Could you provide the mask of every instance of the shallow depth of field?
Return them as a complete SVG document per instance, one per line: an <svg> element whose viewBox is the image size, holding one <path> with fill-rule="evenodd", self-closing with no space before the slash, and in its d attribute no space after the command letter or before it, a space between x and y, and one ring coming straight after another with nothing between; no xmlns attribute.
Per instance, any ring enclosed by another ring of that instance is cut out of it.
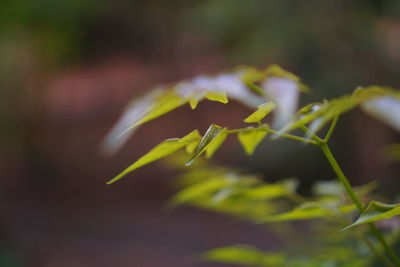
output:
<svg viewBox="0 0 400 267"><path fill-rule="evenodd" d="M301 221L294 229L307 229L283 238L280 233L287 231L271 224L256 224L231 216L187 206L170 209L167 203L178 189L176 176L183 170L174 168L175 161L160 161L137 170L115 184L106 185L107 181L164 139L183 136L195 128L203 134L211 123L234 128L244 127L242 120L253 111L234 101L227 104L203 101L194 112L185 106L140 128L118 152L111 154L101 149L101 143L132 98L142 95L158 85L168 85L203 74L215 74L233 69L239 65L253 65L262 69L271 64L277 64L301 77L303 82L310 87L311 93L302 96L300 105L350 93L359 86L378 85L400 88L400 2L393 0L290 1L234 0L185 1L73 0L1 0L0 5L0 229L0 266L15 267L106 267L110 266L167 267L214 267L232 265L196 261L196 254L217 247L238 244L250 244L264 251L285 251L289 246L316 247L299 241L306 231L314 232ZM392 203L399 203L400 163L388 160L383 149L385 145L400 142L399 132L355 109L341 118L331 142L334 153L353 185L362 185L376 180L380 186L373 193L376 199ZM269 183L295 177L299 182L298 191L307 196L316 182L335 179L335 175L321 153L312 147L283 140L277 142L263 141L250 158L233 137L214 155L212 162L258 174ZM400 227L399 220L392 220L393 227Z"/></svg>

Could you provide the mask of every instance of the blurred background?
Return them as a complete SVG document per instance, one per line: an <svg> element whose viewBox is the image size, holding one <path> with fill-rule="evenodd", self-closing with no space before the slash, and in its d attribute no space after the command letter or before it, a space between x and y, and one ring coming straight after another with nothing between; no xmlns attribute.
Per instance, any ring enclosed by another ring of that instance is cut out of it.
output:
<svg viewBox="0 0 400 267"><path fill-rule="evenodd" d="M0 266L96 267L109 266L172 266L223 266L191 261L194 254L217 246L245 243L274 251L282 245L277 237L260 227L224 216L184 207L167 213L163 205L175 191L173 184L175 172L161 163L156 163L142 169L111 186L104 183L162 140L183 135L196 127L203 133L211 122L230 127L241 127L241 120L251 111L237 104L201 103L197 110L191 112L187 106L142 127L122 150L112 157L105 157L98 151L101 141L132 97L140 95L159 84L168 84L200 74L220 72L242 64L251 64L261 68L274 63L298 75L312 90L312 94L303 96L302 104L351 92L357 86L377 84L400 87L400 2L396 0L275 1L211 0L196 1L126 0L1 0L0 5L0 127L1 131L0 170ZM381 193L392 197L397 193L399 165L385 163L379 154L382 146L399 140L399 135L381 123L354 111L340 121L337 132L332 140L337 158L356 185L379 178ZM247 158L235 140L231 140L215 156L217 161L230 166L242 167L262 174L271 181L294 176L300 178L303 192L316 180L335 178L319 151L288 141L264 142L252 158Z"/></svg>

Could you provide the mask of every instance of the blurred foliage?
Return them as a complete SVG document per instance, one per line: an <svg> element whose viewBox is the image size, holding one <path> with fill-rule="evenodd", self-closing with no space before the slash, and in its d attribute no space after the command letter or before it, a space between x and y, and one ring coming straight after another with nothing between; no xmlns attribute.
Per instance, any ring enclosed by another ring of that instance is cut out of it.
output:
<svg viewBox="0 0 400 267"><path fill-rule="evenodd" d="M145 108L137 104L130 105L121 119L126 125L117 124L115 129L126 128L123 133L159 117L184 104L189 104L194 110L200 100L207 99L224 103L233 98L256 109L250 116L244 117L243 122L256 124L258 126L235 129L230 129L211 124L203 136L196 130L182 138L167 139L155 147L107 183L115 182L136 169L156 160L163 158L184 148L189 155L185 165L191 165L200 159L201 165L188 171L182 177L183 188L171 199L171 206L186 204L233 215L258 223L288 222L303 220L311 220L308 226L316 232L296 233L307 240L306 251L291 251L286 255L265 253L249 247L232 247L218 248L204 254L203 259L257 266L371 266L377 258L388 266L399 266L400 260L383 235L372 222L379 222L400 215L400 204L385 204L372 200L365 209L361 199L371 199L366 195L374 188L374 184L358 188L352 187L332 153L328 144L340 116L360 106L364 112L384 122L400 132L400 93L395 89L377 86L355 89L352 94L317 103L311 103L298 110L299 95L304 87L299 78L275 65L259 70L249 67L242 67L230 73L223 73L213 77L202 76L168 87L161 94L158 88L148 94L158 92L161 97L150 99ZM313 188L313 196L303 196L296 192L296 181L290 180L268 183L256 175L248 175L236 170L211 166L201 162L201 155L206 153L206 158L210 158L221 146L229 134L236 134L247 155L251 155L259 143L269 134L273 134L272 139L286 138L317 146L325 156L338 178L338 182L318 182ZM351 231L343 231L364 224L368 224L370 232L358 229ZM339 243L336 238L332 241L327 236L342 229ZM305 137L288 133L299 128L304 132ZM318 137L319 132L330 122L330 126L323 137ZM266 116L273 111L272 127L266 120ZM243 101L239 96L251 96L253 102ZM319 247L311 250L310 240L318 243ZM397 231L392 226L388 235L397 236ZM351 223L356 211L360 213L355 222ZM112 129L111 136L115 135L116 131ZM368 233L372 234L376 240L369 237ZM368 256L369 249L374 253ZM293 236L286 241L292 242ZM131 121L124 119L128 116ZM396 242L397 238L390 241ZM194 98L195 104L191 103Z"/></svg>
<svg viewBox="0 0 400 267"><path fill-rule="evenodd" d="M314 195L309 197L300 196L297 192L297 182L292 179L271 183L265 181L256 175L249 175L242 171L226 168L217 168L210 164L201 161L189 170L185 170L178 180L177 185L182 188L171 200L170 205L190 205L231 215L258 223L276 223L269 225L280 237L288 250L277 252L264 252L248 245L239 245L217 248L201 254L197 258L201 260L241 264L245 266L369 266L373 265L376 259L368 250L369 242L365 239L368 235L364 228L356 231L346 231L338 235L338 231L351 221L355 213L355 206L349 203L344 190L340 184L334 181L321 181L314 185ZM368 185L355 188L359 197L367 198L375 186ZM397 230L392 229L392 243L399 238ZM308 225L292 223L292 221L307 220Z"/></svg>
<svg viewBox="0 0 400 267"><path fill-rule="evenodd" d="M0 5L0 24L1 42L13 42L26 41L39 48L38 52L57 61L64 60L71 56L84 45L86 25L100 12L101 2L94 0L87 0L83 1L73 0L59 0L55 1L43 0L34 1L22 0L3 0Z"/></svg>

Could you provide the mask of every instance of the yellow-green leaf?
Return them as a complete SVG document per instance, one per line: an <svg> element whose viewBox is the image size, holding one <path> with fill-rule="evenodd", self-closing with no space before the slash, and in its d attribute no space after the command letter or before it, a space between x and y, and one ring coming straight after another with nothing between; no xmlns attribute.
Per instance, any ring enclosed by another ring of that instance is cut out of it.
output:
<svg viewBox="0 0 400 267"><path fill-rule="evenodd" d="M267 133L266 131L261 130L257 128L246 128L249 129L254 129L254 130L239 132L238 137L239 141L248 155L252 155L255 149L260 142L266 137Z"/></svg>
<svg viewBox="0 0 400 267"><path fill-rule="evenodd" d="M268 102L258 106L258 109L245 119L244 122L249 123L257 123L259 122L275 108L277 106L272 102Z"/></svg>
<svg viewBox="0 0 400 267"><path fill-rule="evenodd" d="M185 145L186 151L187 153L192 154L195 149L200 141L202 137L199 132L198 130L195 130L193 131L181 139L181 141L186 142L188 142L186 146Z"/></svg>
<svg viewBox="0 0 400 267"><path fill-rule="evenodd" d="M208 196L213 193L214 193L218 190L220 190L229 185L232 182L222 176L218 177L218 176L212 179L208 179L194 184L186 187L175 195L171 200L171 203L175 204L181 204L192 201L196 201L198 198L202 198Z"/></svg>
<svg viewBox="0 0 400 267"><path fill-rule="evenodd" d="M210 91L206 93L205 97L209 100L213 101L217 101L225 104L228 103L228 99L225 91Z"/></svg>
<svg viewBox="0 0 400 267"><path fill-rule="evenodd" d="M346 230L355 226L368 223L391 218L400 215L400 204L386 204L376 201L371 201L365 211L361 213L361 214L354 223L350 225L342 230Z"/></svg>
<svg viewBox="0 0 400 267"><path fill-rule="evenodd" d="M281 253L269 253L263 252L253 247L244 245L236 245L232 246L217 248L212 250L201 254L201 259L203 260L220 262L225 263L230 263L241 264L247 266L267 266L265 267L282 266L285 261L285 255Z"/></svg>
<svg viewBox="0 0 400 267"><path fill-rule="evenodd" d="M192 110L196 109L197 105L198 105L199 99L193 98L189 100L189 104Z"/></svg>
<svg viewBox="0 0 400 267"><path fill-rule="evenodd" d="M227 132L227 128L224 128L223 130L216 135L214 139L213 138L207 147L205 152L206 154L206 158L211 158L213 155L219 148L222 145L226 138L228 134Z"/></svg>
<svg viewBox="0 0 400 267"><path fill-rule="evenodd" d="M344 205L336 207L330 207L320 203L309 202L301 205L296 208L295 209L285 213L269 216L268 216L259 222L264 222L287 221L300 220L311 219L329 217L350 212L355 210L356 206L352 204L350 205Z"/></svg>
<svg viewBox="0 0 400 267"><path fill-rule="evenodd" d="M142 117L130 127L126 130L141 125L156 118L165 114L183 105L188 101L180 95L174 91L167 91L155 99L155 100L150 107Z"/></svg>
<svg viewBox="0 0 400 267"><path fill-rule="evenodd" d="M190 143L198 141L199 132L195 130L182 138L176 138L168 139L159 144L135 162L121 173L106 183L109 184L113 183L117 181L129 173L139 168L152 162L167 156L186 146L188 146Z"/></svg>
<svg viewBox="0 0 400 267"><path fill-rule="evenodd" d="M276 65L270 65L265 71L266 75L269 76L280 77L285 78L298 82L300 81L299 77L298 77L290 72L287 71L281 68L280 66Z"/></svg>
<svg viewBox="0 0 400 267"><path fill-rule="evenodd" d="M280 183L277 183L273 184L265 184L252 188L247 189L243 193L243 197L250 199L257 200L262 200L273 199L279 197L285 196L291 193L285 185L286 184Z"/></svg>
<svg viewBox="0 0 400 267"><path fill-rule="evenodd" d="M219 125L212 124L208 129L203 137L200 141L199 143L192 154L192 156L186 163L187 166L191 165L197 157L199 157L207 148L213 139L217 137L220 132L223 131L222 127L218 126Z"/></svg>
<svg viewBox="0 0 400 267"><path fill-rule="evenodd" d="M347 112L366 102L380 97L387 96L395 97L400 99L400 93L392 89L383 87L373 86L369 87L355 90L353 94L330 100L329 102L325 102L318 106L314 105L310 108L310 104L306 108L309 108L309 112L305 114L305 108L302 109L300 111L295 117L295 119L288 123L280 132L281 133L289 131L312 122L315 123L309 127L315 134L320 129L328 122L337 116Z"/></svg>

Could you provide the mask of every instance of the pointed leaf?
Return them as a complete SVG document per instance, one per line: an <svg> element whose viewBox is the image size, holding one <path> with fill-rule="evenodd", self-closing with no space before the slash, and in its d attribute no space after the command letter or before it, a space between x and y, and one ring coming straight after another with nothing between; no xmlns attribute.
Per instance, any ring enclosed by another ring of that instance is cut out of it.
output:
<svg viewBox="0 0 400 267"><path fill-rule="evenodd" d="M246 128L249 129L255 129L251 131L244 131L239 133L238 136L239 141L248 155L252 155L255 149L260 142L266 137L268 133L265 131L258 128Z"/></svg>
<svg viewBox="0 0 400 267"><path fill-rule="evenodd" d="M190 186L187 186L182 190L175 195L171 200L174 205L181 204L192 201L196 201L197 199L206 197L213 193L226 187L231 183L231 181L222 176L218 177L218 176L212 179L208 179L204 181L196 183Z"/></svg>
<svg viewBox="0 0 400 267"><path fill-rule="evenodd" d="M347 112L364 103L383 97L392 97L400 100L400 94L394 90L389 88L374 86L355 90L353 94L334 99L328 102L324 102L316 109L311 108L309 113L304 114L304 107L295 117L295 119L290 122L278 132L281 133L295 129L316 120L316 122L312 126L314 134L328 122L337 116ZM397 117L395 118L390 118L390 120L397 121L392 124L395 125L398 121Z"/></svg>
<svg viewBox="0 0 400 267"><path fill-rule="evenodd" d="M160 89L156 89L134 100L127 106L115 125L113 127L104 139L102 145L102 151L107 154L112 154L118 151L126 142L136 129L131 129L131 131L121 136L121 133L125 130L131 125L135 123L142 118L153 104L155 100L159 95L163 93Z"/></svg>
<svg viewBox="0 0 400 267"><path fill-rule="evenodd" d="M186 146L185 146L187 154L192 154L195 149L200 141L202 137L199 132L198 130L195 130L193 131L184 137L179 141L184 142L188 142Z"/></svg>
<svg viewBox="0 0 400 267"><path fill-rule="evenodd" d="M191 165L197 157L199 157L207 148L213 139L216 138L219 133L224 130L219 126L214 124L212 124L208 129L203 137L200 141L198 145L195 149L192 155L192 156L186 163L187 166Z"/></svg>
<svg viewBox="0 0 400 267"><path fill-rule="evenodd" d="M268 216L260 221L261 222L289 221L311 219L328 217L333 216L337 214L342 214L350 212L356 209L355 205L345 205L337 207L331 207L323 205L320 203L309 202L303 204L292 210L288 212L276 215Z"/></svg>
<svg viewBox="0 0 400 267"><path fill-rule="evenodd" d="M299 77L298 77L290 72L287 71L283 69L279 66L274 64L268 67L265 72L267 76L271 76L285 78L298 82L300 81Z"/></svg>
<svg viewBox="0 0 400 267"><path fill-rule="evenodd" d="M167 156L188 145L193 142L195 142L199 139L196 139L199 134L197 130L195 130L182 138L176 138L168 139L159 144L135 162L121 173L108 182L107 183L108 185L117 181L127 174L141 167L159 159Z"/></svg>
<svg viewBox="0 0 400 267"><path fill-rule="evenodd" d="M243 197L248 198L246 199L261 200L273 199L275 198L285 196L291 193L288 189L286 185L282 183L276 183L272 184L265 184L252 188L246 189L243 193Z"/></svg>
<svg viewBox="0 0 400 267"><path fill-rule="evenodd" d="M275 108L277 106L272 102L268 102L259 106L258 109L245 119L244 122L249 123L257 123L259 122Z"/></svg>
<svg viewBox="0 0 400 267"><path fill-rule="evenodd" d="M167 91L160 96L152 103L150 107L146 112L140 119L127 129L124 132L134 127L136 127L154 119L167 113L183 105L188 101L180 95L174 91Z"/></svg>
<svg viewBox="0 0 400 267"><path fill-rule="evenodd" d="M205 152L206 154L206 158L211 158L213 155L219 148L222 145L226 138L228 134L227 132L227 128L224 128L222 131L217 134L213 140L211 140L211 141L207 147Z"/></svg>
<svg viewBox="0 0 400 267"><path fill-rule="evenodd" d="M206 97L208 100L220 102L225 104L228 103L228 99L225 91L210 91L206 93Z"/></svg>
<svg viewBox="0 0 400 267"><path fill-rule="evenodd" d="M193 98L189 100L189 104L192 110L196 109L196 108L198 105L199 99Z"/></svg>
<svg viewBox="0 0 400 267"><path fill-rule="evenodd" d="M400 204L386 204L376 201L371 201L365 211L361 213L361 214L354 223L350 225L342 230L346 230L355 226L381 220L388 219L392 218L392 217L400 215Z"/></svg>
<svg viewBox="0 0 400 267"><path fill-rule="evenodd" d="M275 266L282 266L285 261L285 255L281 253L266 253L259 250L253 247L244 245L237 245L231 246L218 248L211 250L200 255L202 260L213 261L225 263L230 263L241 264L247 266L264 266L268 267Z"/></svg>

